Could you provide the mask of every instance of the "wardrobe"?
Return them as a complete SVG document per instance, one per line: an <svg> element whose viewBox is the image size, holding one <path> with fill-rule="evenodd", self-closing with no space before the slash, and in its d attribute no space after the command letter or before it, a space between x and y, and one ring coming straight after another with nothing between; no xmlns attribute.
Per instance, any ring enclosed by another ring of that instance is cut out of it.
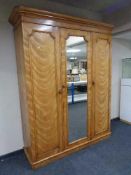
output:
<svg viewBox="0 0 131 175"><path fill-rule="evenodd" d="M9 21L14 27L15 43L16 47L17 67L19 86L23 134L24 142L24 151L30 163L33 168L48 164L50 162L86 147L108 137L111 133L110 128L110 99L111 77L111 39L112 27L111 25L100 22L73 17L41 10L34 9L22 6L19 6L14 8L10 16Z"/></svg>

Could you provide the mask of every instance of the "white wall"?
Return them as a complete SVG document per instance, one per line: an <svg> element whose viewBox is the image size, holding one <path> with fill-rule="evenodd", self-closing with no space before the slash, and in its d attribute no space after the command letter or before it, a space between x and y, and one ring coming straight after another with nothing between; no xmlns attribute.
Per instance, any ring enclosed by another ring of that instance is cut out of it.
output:
<svg viewBox="0 0 131 175"><path fill-rule="evenodd" d="M111 110L111 118L114 118L119 117L120 105L119 107L120 97L120 81L122 74L122 60L120 59L127 58L131 57L131 40L130 42L126 40L122 39L113 38L112 47L112 89Z"/></svg>
<svg viewBox="0 0 131 175"><path fill-rule="evenodd" d="M2 155L22 148L23 146L22 132L21 125L20 110L19 103L18 86L16 69L15 50L14 45L14 41L12 27L6 22L0 22L0 155Z"/></svg>

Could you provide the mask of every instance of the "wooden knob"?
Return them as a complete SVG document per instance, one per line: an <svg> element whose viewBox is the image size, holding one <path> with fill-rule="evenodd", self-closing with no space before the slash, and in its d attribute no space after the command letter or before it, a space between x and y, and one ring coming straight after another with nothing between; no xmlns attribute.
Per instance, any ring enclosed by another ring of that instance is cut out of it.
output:
<svg viewBox="0 0 131 175"><path fill-rule="evenodd" d="M59 89L58 93L61 94L62 94L62 89L63 88Z"/></svg>
<svg viewBox="0 0 131 175"><path fill-rule="evenodd" d="M92 85L94 86L95 85L95 81L92 81Z"/></svg>
<svg viewBox="0 0 131 175"><path fill-rule="evenodd" d="M64 85L62 85L63 90L65 88L67 87Z"/></svg>
<svg viewBox="0 0 131 175"><path fill-rule="evenodd" d="M62 85L61 89L59 89L58 93L61 94L63 93L63 89L67 88L66 87L65 85Z"/></svg>

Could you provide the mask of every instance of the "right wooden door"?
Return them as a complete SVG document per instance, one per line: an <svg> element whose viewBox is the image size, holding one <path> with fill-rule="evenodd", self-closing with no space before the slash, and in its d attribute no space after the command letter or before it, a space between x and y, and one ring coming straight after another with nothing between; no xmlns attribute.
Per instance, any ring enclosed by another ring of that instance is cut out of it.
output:
<svg viewBox="0 0 131 175"><path fill-rule="evenodd" d="M111 58L110 55L111 39L110 35L95 33L93 35L93 72L94 96L94 135L96 136L110 131L110 71Z"/></svg>

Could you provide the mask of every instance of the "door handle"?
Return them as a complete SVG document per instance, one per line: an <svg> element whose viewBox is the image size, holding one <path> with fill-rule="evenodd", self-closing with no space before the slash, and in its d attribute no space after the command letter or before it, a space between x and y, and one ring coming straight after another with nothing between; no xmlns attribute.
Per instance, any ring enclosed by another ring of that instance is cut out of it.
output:
<svg viewBox="0 0 131 175"><path fill-rule="evenodd" d="M94 86L95 85L95 81L92 81L92 85Z"/></svg>
<svg viewBox="0 0 131 175"><path fill-rule="evenodd" d="M62 85L62 89L65 89L67 87L64 85Z"/></svg>
<svg viewBox="0 0 131 175"><path fill-rule="evenodd" d="M62 88L57 91L59 92L57 93L62 94L63 90Z"/></svg>
<svg viewBox="0 0 131 175"><path fill-rule="evenodd" d="M65 85L61 85L63 86L59 89L58 93L61 94L63 93L63 90L67 87Z"/></svg>

